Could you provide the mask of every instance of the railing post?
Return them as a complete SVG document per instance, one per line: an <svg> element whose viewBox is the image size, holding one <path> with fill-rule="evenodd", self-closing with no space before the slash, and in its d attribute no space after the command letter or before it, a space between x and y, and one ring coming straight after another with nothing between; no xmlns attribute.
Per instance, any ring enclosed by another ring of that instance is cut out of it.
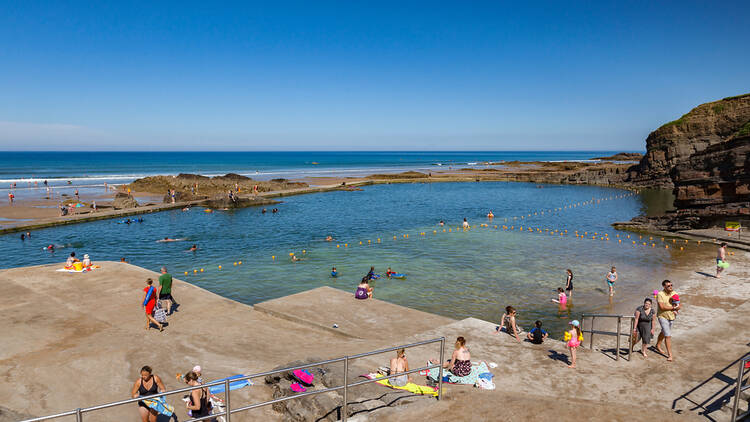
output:
<svg viewBox="0 0 750 422"><path fill-rule="evenodd" d="M632 358L632 354L634 346L634 339L633 334L635 330L635 320L634 318L630 318L630 322L631 322L630 326L629 337L629 344L628 361L630 362Z"/></svg>
<svg viewBox="0 0 750 422"><path fill-rule="evenodd" d="M621 318L619 315L617 318L617 331L616 352L616 360L619 360L620 356L620 352L621 334Z"/></svg>
<svg viewBox="0 0 750 422"><path fill-rule="evenodd" d="M595 320L595 316L592 316L591 319L591 327L590 346L590 350L593 350L593 342L595 326L594 322Z"/></svg>
<svg viewBox="0 0 750 422"><path fill-rule="evenodd" d="M742 358L739 363L739 373L737 379L737 384L734 397L734 402L733 404L731 417L730 421L735 422L737 417L740 397L742 390L742 384L744 373L744 367L746 360Z"/></svg>
<svg viewBox="0 0 750 422"><path fill-rule="evenodd" d="M225 382L225 420L226 422L230 422L231 418L231 412L230 389L230 381L228 378Z"/></svg>
<svg viewBox="0 0 750 422"><path fill-rule="evenodd" d="M81 408L77 408L76 413L76 422L82 422L83 418L82 414L82 410Z"/></svg>
<svg viewBox="0 0 750 422"><path fill-rule="evenodd" d="M439 368L438 391L438 400L440 400L442 392L443 376L444 348L445 350L445 337L442 337L440 344L440 353Z"/></svg>
<svg viewBox="0 0 750 422"><path fill-rule="evenodd" d="M341 421L346 421L348 417L348 356L345 356L344 363L344 379L343 400Z"/></svg>

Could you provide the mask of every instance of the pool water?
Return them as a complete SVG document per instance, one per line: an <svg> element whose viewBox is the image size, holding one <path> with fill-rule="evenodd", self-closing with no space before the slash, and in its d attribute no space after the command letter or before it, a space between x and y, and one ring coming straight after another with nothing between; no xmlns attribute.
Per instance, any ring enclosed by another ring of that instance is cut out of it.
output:
<svg viewBox="0 0 750 422"><path fill-rule="evenodd" d="M93 260L116 260L125 257L130 263L154 270L165 264L174 276L229 298L251 304L326 285L352 292L372 265L382 274L389 265L394 271L408 274L405 280L375 280L375 298L454 318L475 317L496 322L507 304L519 308L519 322L529 327L535 319L543 319L547 328L560 331L571 316L602 309L607 305L604 276L613 264L618 268L617 298L640 295L654 285L652 274L672 262L672 250L634 246L627 233L614 231L609 224L630 219L644 211L645 204L640 196L624 190L592 186L544 185L543 189L528 183L484 182L375 185L353 192L338 191L283 198L277 214L253 208L207 213L198 207L186 212L177 210L145 215L143 223L119 224L117 219L44 229L33 232L31 240L21 241L19 233L0 236L0 246L5 252L0 264L2 268L61 262L72 251L90 254ZM575 286L572 309L561 310L549 300L556 298L556 288L564 286L566 268L573 269ZM186 240L168 243L156 242L166 236ZM465 217L473 228L465 231L458 228ZM54 253L41 250L48 244L60 245ZM303 260L292 263L288 254L294 253ZM329 275L333 265L340 273L335 279ZM486 219L489 209L496 215L493 221ZM200 248L195 252L186 251L193 243ZM323 241L328 234L336 237L334 242ZM588 234L582 239L575 236L575 231ZM546 229L567 232L551 234ZM133 301L137 301L139 292L134 292ZM605 232L610 240L600 239Z"/></svg>

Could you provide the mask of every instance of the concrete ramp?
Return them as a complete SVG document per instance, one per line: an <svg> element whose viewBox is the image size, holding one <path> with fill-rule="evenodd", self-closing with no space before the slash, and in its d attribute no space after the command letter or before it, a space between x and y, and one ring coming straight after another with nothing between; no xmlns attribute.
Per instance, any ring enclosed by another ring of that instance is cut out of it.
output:
<svg viewBox="0 0 750 422"><path fill-rule="evenodd" d="M454 320L444 317L412 309L375 299L359 300L354 298L353 292L347 292L329 287L320 287L315 289L253 305L256 312L262 312L275 317L331 331L346 337L361 339L387 339L402 338L455 322ZM339 328L333 328L335 324Z"/></svg>

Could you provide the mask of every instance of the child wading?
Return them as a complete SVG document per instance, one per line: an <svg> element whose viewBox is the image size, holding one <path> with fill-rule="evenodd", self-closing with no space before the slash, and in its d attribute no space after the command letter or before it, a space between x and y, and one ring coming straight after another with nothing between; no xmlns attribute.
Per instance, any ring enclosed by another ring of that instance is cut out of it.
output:
<svg viewBox="0 0 750 422"><path fill-rule="evenodd" d="M580 328L580 324L578 320L574 320L569 323L572 327L570 330L565 333L565 338L563 339L567 341L567 346L570 350L571 356L571 364L567 367L572 368L576 368L576 352L578 347L583 339L582 334Z"/></svg>

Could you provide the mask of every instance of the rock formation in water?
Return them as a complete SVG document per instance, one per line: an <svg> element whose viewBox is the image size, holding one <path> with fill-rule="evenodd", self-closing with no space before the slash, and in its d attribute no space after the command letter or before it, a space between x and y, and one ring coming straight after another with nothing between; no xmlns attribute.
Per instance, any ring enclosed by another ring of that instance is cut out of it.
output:
<svg viewBox="0 0 750 422"><path fill-rule="evenodd" d="M641 217L633 221L641 226L666 230L710 227L728 220L750 218L750 93L700 105L678 119L668 123L651 133L647 139L647 153L637 166L631 168L629 180L634 183L670 188L674 190L676 210L662 217L649 219Z"/></svg>

